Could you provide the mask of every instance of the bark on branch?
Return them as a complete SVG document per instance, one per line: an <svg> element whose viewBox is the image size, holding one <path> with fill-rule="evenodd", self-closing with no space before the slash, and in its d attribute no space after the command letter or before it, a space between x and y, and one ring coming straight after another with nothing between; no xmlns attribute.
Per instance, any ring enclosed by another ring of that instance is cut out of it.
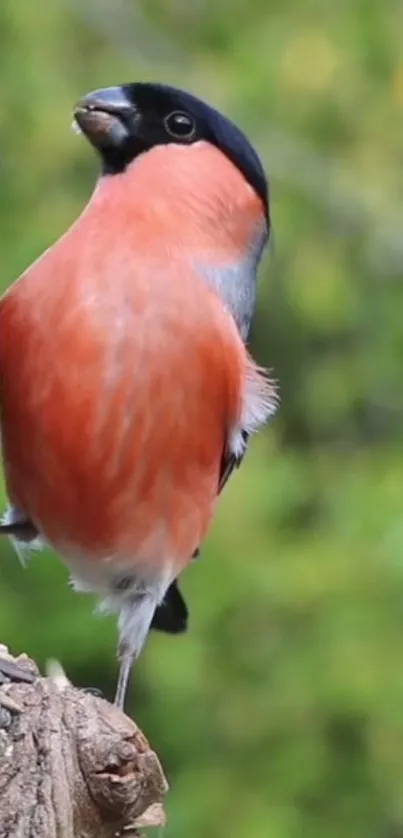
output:
<svg viewBox="0 0 403 838"><path fill-rule="evenodd" d="M168 787L158 759L136 724L104 700L74 688L64 676L41 677L34 662L23 655L16 659L7 658L7 650L1 647L1 658L16 666L20 674L32 675L32 683L24 682L10 676L0 687L0 838L113 838L117 835L133 838L142 827L164 824L162 802Z"/></svg>

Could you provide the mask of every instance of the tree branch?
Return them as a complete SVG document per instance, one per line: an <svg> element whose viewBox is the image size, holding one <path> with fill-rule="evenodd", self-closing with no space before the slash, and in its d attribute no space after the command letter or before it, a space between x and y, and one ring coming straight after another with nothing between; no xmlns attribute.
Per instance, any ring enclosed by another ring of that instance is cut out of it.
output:
<svg viewBox="0 0 403 838"><path fill-rule="evenodd" d="M163 825L164 821L162 802L168 786L157 757L135 723L103 699L74 688L60 670L45 678L41 678L35 663L24 655L14 660L1 646L1 659L14 673L2 678L0 692L0 838L113 838L117 835L133 838L138 835L138 828Z"/></svg>

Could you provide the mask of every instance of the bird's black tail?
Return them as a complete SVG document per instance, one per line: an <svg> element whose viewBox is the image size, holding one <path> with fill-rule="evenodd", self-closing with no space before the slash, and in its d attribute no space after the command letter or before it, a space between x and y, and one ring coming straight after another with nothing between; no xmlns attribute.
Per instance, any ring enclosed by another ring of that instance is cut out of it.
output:
<svg viewBox="0 0 403 838"><path fill-rule="evenodd" d="M0 535L13 537L23 542L30 542L37 538L39 534L32 522L26 519L18 520L0 523Z"/></svg>
<svg viewBox="0 0 403 838"><path fill-rule="evenodd" d="M151 626L152 629L164 632L170 634L177 634L185 632L188 627L188 610L185 602L178 588L176 579L169 588L162 603L156 608Z"/></svg>

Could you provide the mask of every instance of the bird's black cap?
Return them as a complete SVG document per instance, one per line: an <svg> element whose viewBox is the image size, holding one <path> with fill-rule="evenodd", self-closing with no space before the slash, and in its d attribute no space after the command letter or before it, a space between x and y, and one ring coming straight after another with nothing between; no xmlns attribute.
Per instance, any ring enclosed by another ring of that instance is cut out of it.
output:
<svg viewBox="0 0 403 838"><path fill-rule="evenodd" d="M255 150L244 134L227 118L195 96L164 84L139 82L95 91L82 98L75 110L75 118L80 128L101 154L104 173L111 174L122 172L135 157L157 145L173 143L188 145L203 140L213 144L231 160L262 200L268 219L269 209L268 182L261 162Z"/></svg>

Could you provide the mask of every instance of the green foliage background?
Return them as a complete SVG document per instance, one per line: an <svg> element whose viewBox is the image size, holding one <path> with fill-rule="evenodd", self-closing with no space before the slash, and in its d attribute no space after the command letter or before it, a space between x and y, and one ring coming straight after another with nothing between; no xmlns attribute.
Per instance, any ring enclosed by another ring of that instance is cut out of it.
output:
<svg viewBox="0 0 403 838"><path fill-rule="evenodd" d="M273 227L272 247L260 275L260 297L252 344L259 360L273 368L281 384L282 408L266 433L255 439L245 464L226 490L201 559L186 572L183 585L192 609L190 634L182 638L153 637L136 669L130 708L164 761L171 784L167 838L400 838L403 834L403 296L402 272L403 110L402 5L395 0L316 0L144 0L143 4L121 1L2 0L0 11L0 224L1 282L4 287L68 226L88 199L97 165L86 144L69 130L71 107L81 93L106 84L152 77L187 87L231 114L253 138L270 172ZM115 678L113 619L93 619L91 599L71 592L64 567L50 555L37 556L23 573L8 544L0 544L0 638L15 650L25 650L43 664L48 656L58 657L75 683L99 686L111 696Z"/></svg>

